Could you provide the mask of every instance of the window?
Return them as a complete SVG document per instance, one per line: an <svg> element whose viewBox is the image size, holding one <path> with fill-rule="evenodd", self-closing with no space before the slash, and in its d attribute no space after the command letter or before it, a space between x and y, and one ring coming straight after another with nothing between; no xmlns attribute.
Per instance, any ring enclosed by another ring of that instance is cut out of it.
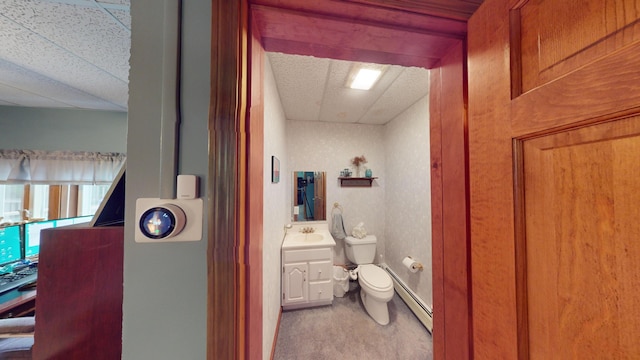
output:
<svg viewBox="0 0 640 360"><path fill-rule="evenodd" d="M21 185L0 185L0 223L11 222L18 222L22 220L22 212L24 208L23 203L25 186Z"/></svg>
<svg viewBox="0 0 640 360"><path fill-rule="evenodd" d="M46 219L53 220L53 219L91 215L95 214L110 186L102 184L98 185L43 185L39 184L15 185L0 184L0 224L18 222L31 218Z"/></svg>
<svg viewBox="0 0 640 360"><path fill-rule="evenodd" d="M50 185L29 185L29 197L28 202L29 206L24 208L29 210L29 215L25 214L25 217L29 216L30 218L47 219L49 218L49 201Z"/></svg>
<svg viewBox="0 0 640 360"><path fill-rule="evenodd" d="M78 207L77 216L93 215L97 210L110 187L110 185L80 185L78 192Z"/></svg>

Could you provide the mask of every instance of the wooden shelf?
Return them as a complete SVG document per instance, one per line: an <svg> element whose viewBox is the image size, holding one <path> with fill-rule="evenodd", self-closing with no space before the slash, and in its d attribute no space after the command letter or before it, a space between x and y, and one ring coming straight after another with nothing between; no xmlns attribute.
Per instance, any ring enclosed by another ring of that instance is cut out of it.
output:
<svg viewBox="0 0 640 360"><path fill-rule="evenodd" d="M343 187L371 187L374 179L377 179L377 177L339 177L340 185Z"/></svg>

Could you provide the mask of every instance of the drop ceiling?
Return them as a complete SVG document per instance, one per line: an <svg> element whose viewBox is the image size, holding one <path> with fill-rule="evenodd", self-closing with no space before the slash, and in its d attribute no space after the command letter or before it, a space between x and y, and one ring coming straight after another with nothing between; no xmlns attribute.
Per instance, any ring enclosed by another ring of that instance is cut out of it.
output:
<svg viewBox="0 0 640 360"><path fill-rule="evenodd" d="M0 105L35 107L91 109L123 111L127 110L130 37L130 25L129 0L0 0Z"/></svg>
<svg viewBox="0 0 640 360"><path fill-rule="evenodd" d="M28 107L64 108L127 111L129 59L131 32L129 6L131 0L0 0L0 105ZM384 124L428 93L428 72L422 68L390 66L371 91L346 89L345 82L353 63L341 60L333 60L268 52L286 117L291 120Z"/></svg>
<svg viewBox="0 0 640 360"><path fill-rule="evenodd" d="M357 63L347 61L324 59L307 56L289 55L278 53L268 53L269 58L286 118L290 120L356 123L381 125L387 123L416 102L428 94L428 70L414 67L389 66L371 90L357 90L345 86L351 70Z"/></svg>

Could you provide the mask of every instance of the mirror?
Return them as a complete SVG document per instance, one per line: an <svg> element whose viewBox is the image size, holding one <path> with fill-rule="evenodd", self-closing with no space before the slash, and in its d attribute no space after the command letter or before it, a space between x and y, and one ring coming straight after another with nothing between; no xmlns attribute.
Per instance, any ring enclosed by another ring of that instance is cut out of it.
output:
<svg viewBox="0 0 640 360"><path fill-rule="evenodd" d="M326 220L326 187L325 182L326 176L325 172L319 171L293 171L293 188L292 221L313 221Z"/></svg>

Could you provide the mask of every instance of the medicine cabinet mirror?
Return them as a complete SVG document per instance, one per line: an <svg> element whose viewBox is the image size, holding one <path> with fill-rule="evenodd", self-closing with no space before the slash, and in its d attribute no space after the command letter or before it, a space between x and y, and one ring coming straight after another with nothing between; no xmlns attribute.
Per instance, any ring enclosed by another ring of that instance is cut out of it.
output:
<svg viewBox="0 0 640 360"><path fill-rule="evenodd" d="M292 217L292 221L315 221L326 220L326 173L322 171L293 171Z"/></svg>

